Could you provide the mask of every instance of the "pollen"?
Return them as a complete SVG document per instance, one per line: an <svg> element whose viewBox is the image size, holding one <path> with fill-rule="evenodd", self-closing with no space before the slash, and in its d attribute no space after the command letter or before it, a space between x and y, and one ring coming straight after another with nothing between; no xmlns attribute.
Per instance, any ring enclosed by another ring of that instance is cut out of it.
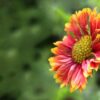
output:
<svg viewBox="0 0 100 100"><path fill-rule="evenodd" d="M92 47L91 49L92 39L90 35L84 35L86 36L82 36L80 40L75 43L72 49L72 58L73 58L75 62L80 63L91 55Z"/></svg>

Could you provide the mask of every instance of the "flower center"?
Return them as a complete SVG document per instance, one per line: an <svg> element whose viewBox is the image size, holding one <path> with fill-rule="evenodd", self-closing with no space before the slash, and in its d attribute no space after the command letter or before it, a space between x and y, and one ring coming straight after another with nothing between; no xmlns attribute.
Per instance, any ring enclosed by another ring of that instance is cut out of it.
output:
<svg viewBox="0 0 100 100"><path fill-rule="evenodd" d="M73 58L75 62L80 63L85 59L89 57L91 53L92 47L91 49L92 40L90 35L86 35L82 37L81 38L81 39L75 43L75 44L72 49L72 58Z"/></svg>

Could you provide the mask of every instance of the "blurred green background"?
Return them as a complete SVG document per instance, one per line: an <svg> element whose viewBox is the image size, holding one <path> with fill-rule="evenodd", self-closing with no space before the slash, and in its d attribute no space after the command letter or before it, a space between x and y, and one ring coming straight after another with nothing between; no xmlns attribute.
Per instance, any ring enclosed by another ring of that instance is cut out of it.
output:
<svg viewBox="0 0 100 100"><path fill-rule="evenodd" d="M50 50L53 46L52 43L56 41L61 39L65 34L64 29L64 24L69 21L70 15L76 11L85 7L89 7L92 8L97 7L97 10L100 11L100 0L0 0L0 100L100 100L100 72L94 73L93 78L89 78L89 80L86 88L81 94L79 91L73 92L75 93L70 93L68 87L63 88L59 88L59 85L56 84L53 78L53 73L49 72L49 68L50 66L48 62L48 58L52 55L50 51Z"/></svg>

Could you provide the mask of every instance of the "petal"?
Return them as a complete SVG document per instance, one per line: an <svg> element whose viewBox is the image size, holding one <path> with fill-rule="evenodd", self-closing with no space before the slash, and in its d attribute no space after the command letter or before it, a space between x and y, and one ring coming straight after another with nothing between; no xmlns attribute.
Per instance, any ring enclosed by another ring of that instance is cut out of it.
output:
<svg viewBox="0 0 100 100"><path fill-rule="evenodd" d="M82 67L84 76L87 77L92 75L92 71L90 65L90 61L88 60L84 60L82 63Z"/></svg>
<svg viewBox="0 0 100 100"><path fill-rule="evenodd" d="M80 38L82 34L81 33L80 28L76 19L77 19L76 16L77 15L73 15L71 18L70 23L66 23L65 25L65 29L64 29L66 33L67 31L67 35L68 34L72 33L78 40Z"/></svg>
<svg viewBox="0 0 100 100"><path fill-rule="evenodd" d="M63 41L59 41L52 43L56 46L59 46L62 42Z"/></svg>
<svg viewBox="0 0 100 100"><path fill-rule="evenodd" d="M60 63L56 62L56 61L54 57L51 57L48 59L50 64L52 68L49 70L54 71L55 71L60 67Z"/></svg>
<svg viewBox="0 0 100 100"><path fill-rule="evenodd" d="M90 31L93 41L95 39L96 35L95 31L97 27L97 23L96 16L97 16L96 9L95 9L91 12L90 17Z"/></svg>
<svg viewBox="0 0 100 100"><path fill-rule="evenodd" d="M75 64L73 64L70 68L69 73L68 71L68 76L67 81L69 82L74 72L77 65Z"/></svg>
<svg viewBox="0 0 100 100"><path fill-rule="evenodd" d="M84 89L87 82L87 79L84 77L83 72L81 66L82 65L78 65L73 74L71 81L71 86L70 91L72 92L81 87L81 89Z"/></svg>
<svg viewBox="0 0 100 100"><path fill-rule="evenodd" d="M60 69L62 65L63 66L64 66L70 63L72 63L72 58L61 55L53 57L51 57L49 58L49 62L52 67L50 70L53 71L57 71L59 67Z"/></svg>
<svg viewBox="0 0 100 100"><path fill-rule="evenodd" d="M96 51L98 52L93 53L97 61L100 61L100 51Z"/></svg>
<svg viewBox="0 0 100 100"><path fill-rule="evenodd" d="M90 62L91 69L95 69L97 71L99 67L100 61L99 62L94 59L91 59Z"/></svg>
<svg viewBox="0 0 100 100"><path fill-rule="evenodd" d="M84 34L88 34L89 22L89 16L91 12L91 9L90 8L87 8L83 9L84 10L77 12L79 13L76 13L78 21L78 22L83 33Z"/></svg>
<svg viewBox="0 0 100 100"><path fill-rule="evenodd" d="M94 53L92 54L96 57L92 59L90 59L90 63L91 69L95 69L97 71L99 67L100 63L100 51Z"/></svg>
<svg viewBox="0 0 100 100"><path fill-rule="evenodd" d="M64 37L63 40L64 41L58 41L54 43L54 45L58 46L50 50L56 55L71 55L71 50L75 42L76 42L74 38L69 34L69 35Z"/></svg>
<svg viewBox="0 0 100 100"><path fill-rule="evenodd" d="M68 75L68 73L72 64L73 63L68 64L64 63L66 64L61 65L57 71L56 73L56 77L57 75L56 79L59 79L61 83L62 84L63 84L67 85L68 83L68 79L67 81Z"/></svg>
<svg viewBox="0 0 100 100"><path fill-rule="evenodd" d="M93 52L97 52L100 51L100 42L96 43L94 43L92 47L93 48Z"/></svg>
<svg viewBox="0 0 100 100"><path fill-rule="evenodd" d="M100 29L100 13L99 13L96 18L98 23L97 24L97 28Z"/></svg>
<svg viewBox="0 0 100 100"><path fill-rule="evenodd" d="M69 55L70 56L71 54L71 50L62 44L57 47L51 49L51 52L56 55L64 55L68 56Z"/></svg>
<svg viewBox="0 0 100 100"><path fill-rule="evenodd" d="M75 42L76 42L74 38L69 34L67 36L63 38L63 44L68 47L71 48L72 48Z"/></svg>
<svg viewBox="0 0 100 100"><path fill-rule="evenodd" d="M97 34L100 34L100 14L99 13L96 17L96 14L94 18L92 18L92 20L91 25L92 23L91 28L91 33L93 40L96 38Z"/></svg>

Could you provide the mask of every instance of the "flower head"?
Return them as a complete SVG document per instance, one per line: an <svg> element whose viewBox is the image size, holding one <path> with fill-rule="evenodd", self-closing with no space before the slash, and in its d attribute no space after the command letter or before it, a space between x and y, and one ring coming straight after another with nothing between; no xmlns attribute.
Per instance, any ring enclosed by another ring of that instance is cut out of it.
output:
<svg viewBox="0 0 100 100"><path fill-rule="evenodd" d="M85 88L87 82L87 78L88 76L92 76L92 73L93 69L98 70L100 62L100 14L97 14L96 9L92 10L90 8L86 8L80 11L79 11L72 15L69 23L65 24L65 29L64 29L67 34L67 36L64 36L63 40L55 42L54 44L56 47L50 50L53 52L54 56L49 58L50 65L52 66L50 70L55 72L54 78L55 78L57 82L61 84L61 87L69 85L70 86L70 90L71 92L77 89L82 90Z"/></svg>

